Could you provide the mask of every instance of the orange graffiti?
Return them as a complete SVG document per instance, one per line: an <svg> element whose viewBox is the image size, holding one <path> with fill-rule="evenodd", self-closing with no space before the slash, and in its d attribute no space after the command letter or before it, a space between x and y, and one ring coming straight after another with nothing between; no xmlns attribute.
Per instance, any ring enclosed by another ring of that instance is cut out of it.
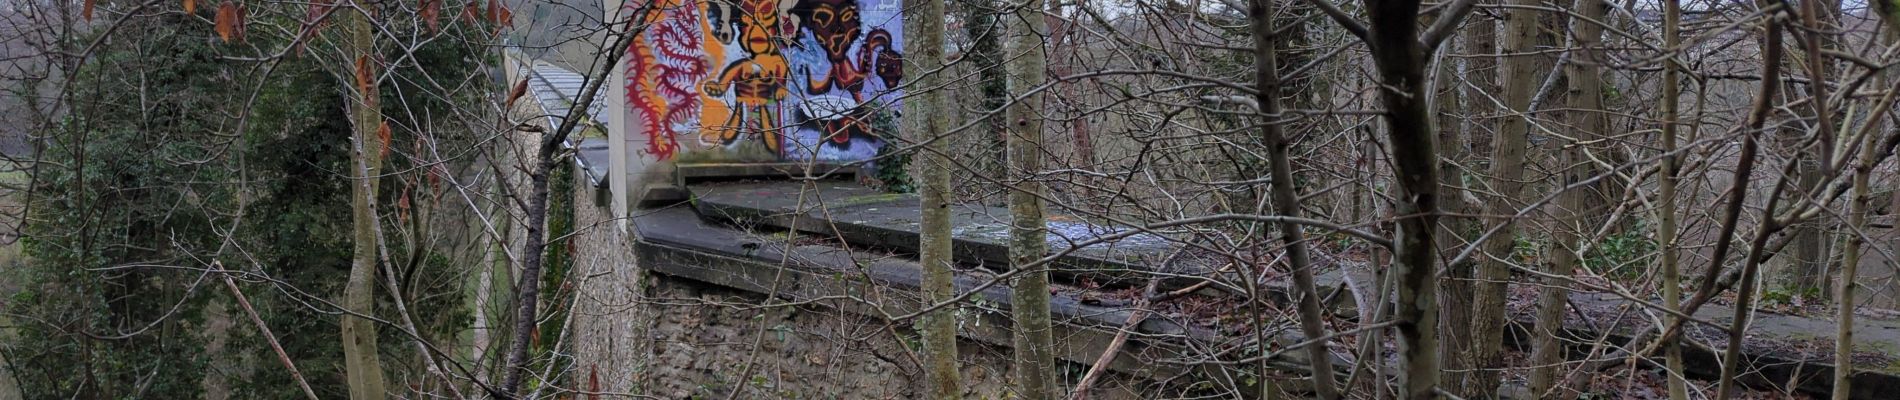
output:
<svg viewBox="0 0 1900 400"><path fill-rule="evenodd" d="M715 129L722 143L730 144L737 140L740 129L756 132L763 140L768 150L780 155L780 133L776 131L776 103L790 94L785 84L789 68L771 34L772 29L778 26L777 0L743 0L739 22L742 27L741 47L748 55L729 64L713 79L703 85L703 91L710 96L722 96L731 90L740 109L732 113L723 124Z"/></svg>

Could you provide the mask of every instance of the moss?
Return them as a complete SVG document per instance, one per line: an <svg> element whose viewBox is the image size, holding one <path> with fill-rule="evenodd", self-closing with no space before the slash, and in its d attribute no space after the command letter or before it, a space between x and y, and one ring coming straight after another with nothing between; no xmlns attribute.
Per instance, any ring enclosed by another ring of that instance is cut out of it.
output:
<svg viewBox="0 0 1900 400"><path fill-rule="evenodd" d="M883 193L878 194L855 196L833 201L827 201L826 205L833 208L839 208L896 201L904 198L908 194L900 193Z"/></svg>

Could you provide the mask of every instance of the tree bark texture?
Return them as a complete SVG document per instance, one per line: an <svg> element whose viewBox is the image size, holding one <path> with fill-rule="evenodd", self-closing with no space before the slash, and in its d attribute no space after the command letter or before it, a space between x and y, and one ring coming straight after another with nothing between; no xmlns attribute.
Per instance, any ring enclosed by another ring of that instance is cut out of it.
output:
<svg viewBox="0 0 1900 400"><path fill-rule="evenodd" d="M1261 140L1268 153L1271 178L1271 199L1277 214L1296 218L1302 215L1289 154L1292 145L1284 136L1282 124L1271 120L1279 118L1281 90L1274 34L1275 0L1252 0L1249 8L1254 46L1254 65L1259 111L1267 120L1260 128ZM1326 330L1305 235L1300 225L1283 221L1278 227L1293 281L1301 332L1308 339L1326 337ZM1321 399L1330 400L1339 398L1326 340L1322 340L1306 346L1315 394Z"/></svg>
<svg viewBox="0 0 1900 400"><path fill-rule="evenodd" d="M1394 172L1400 191L1395 207L1396 225L1395 240L1396 250L1391 269L1397 292L1394 313L1400 352L1399 396L1406 399L1436 399L1439 374L1435 265L1436 261L1435 234L1437 229L1439 196L1438 161L1427 90L1431 88L1425 73L1429 66L1428 49L1419 28L1420 1L1369 1L1364 5L1370 20L1365 36L1381 86L1380 97L1391 149Z"/></svg>
<svg viewBox="0 0 1900 400"><path fill-rule="evenodd" d="M1582 241L1593 229L1590 225L1601 218L1591 218L1592 193L1584 187L1573 187L1559 195L1551 235L1553 241L1544 273L1560 278L1543 280L1539 296L1531 361L1530 389L1534 396L1565 396L1569 393L1557 392L1571 387L1560 382L1565 349L1560 336L1569 295L1567 279L1581 265L1582 257L1589 244ZM1568 131L1566 135L1576 140L1561 151L1561 185L1566 188L1589 179L1597 171L1588 154L1588 143L1603 136L1609 127L1602 105L1603 89L1597 52L1603 29L1598 23L1607 13L1608 5L1600 0L1577 0L1570 26L1575 36L1572 60L1564 66L1568 84L1565 96L1569 111L1565 112Z"/></svg>
<svg viewBox="0 0 1900 400"><path fill-rule="evenodd" d="M1007 139L1006 151L1010 166L1008 175L1015 186L1008 194L1008 206L1012 215L1009 244L1012 268L1035 268L1020 273L1012 285L1015 373L1018 392L1025 400L1047 400L1056 398L1057 366L1054 355L1050 304L1051 298L1048 265L1029 266L1047 254L1047 233L1043 202L1044 188L1037 174L1042 170L1043 144L1043 96L1039 93L1029 93L1045 82L1046 57L1043 47L1048 31L1043 15L1044 0L1025 0L1007 18L1009 39L1006 53L1011 57L1005 65L1009 91L1019 98L1005 111Z"/></svg>
<svg viewBox="0 0 1900 400"><path fill-rule="evenodd" d="M377 177L381 175L383 142L379 132L384 126L376 82L374 32L364 11L350 10L341 13L339 24L345 34L343 61L351 63L351 77L344 78L354 90L351 107L353 131L352 167L353 171L352 194L353 256L341 306L349 312L373 316L375 305L375 279L378 266L375 219L371 209L377 196ZM376 327L371 319L345 314L340 321L347 378L351 399L380 399L386 396L385 378L378 352ZM360 83L367 77L369 84Z"/></svg>
<svg viewBox="0 0 1900 400"><path fill-rule="evenodd" d="M1514 215L1523 201L1523 176L1526 166L1530 125L1528 111L1537 83L1535 78L1540 72L1533 54L1539 19L1533 9L1512 8L1505 11L1502 44L1504 57L1498 71L1497 85L1501 87L1502 116L1498 119L1493 133L1489 188L1499 196L1486 203L1486 214L1494 216ZM1482 245L1485 255L1477 273L1470 330L1475 342L1471 351L1475 370L1465 393L1474 398L1490 398L1496 395L1499 370L1502 366L1502 345L1506 314L1507 283L1516 243L1515 221L1508 219L1492 219L1486 227L1498 231ZM1509 4L1517 6L1535 6L1536 0L1510 0Z"/></svg>
<svg viewBox="0 0 1900 400"><path fill-rule="evenodd" d="M926 305L949 301L955 294L950 213L952 165L945 129L949 115L955 111L945 103L943 59L945 0L918 0L906 10L907 53L905 60L906 67L922 72L910 86L913 97L903 105L906 109L904 123L913 137L928 141L917 160L921 213L919 260L924 269L922 289ZM917 328L923 343L926 381L924 396L930 399L961 399L957 358L956 307L946 307L920 318Z"/></svg>
<svg viewBox="0 0 1900 400"><path fill-rule="evenodd" d="M1662 160L1659 187L1657 240L1660 253L1661 304L1667 309L1675 312L1682 297L1677 234L1677 216L1676 203L1680 157L1666 154ZM1661 152L1668 153L1676 152L1679 121L1681 63L1672 54L1664 63L1664 72L1662 80L1662 122L1660 130ZM1687 400L1687 386L1681 374L1684 368L1681 347L1671 345L1664 348L1667 388L1670 400ZM1681 42L1680 28L1681 8L1680 0L1665 0L1663 36L1666 48L1675 49ZM1666 317L1672 323L1680 318L1670 315Z"/></svg>

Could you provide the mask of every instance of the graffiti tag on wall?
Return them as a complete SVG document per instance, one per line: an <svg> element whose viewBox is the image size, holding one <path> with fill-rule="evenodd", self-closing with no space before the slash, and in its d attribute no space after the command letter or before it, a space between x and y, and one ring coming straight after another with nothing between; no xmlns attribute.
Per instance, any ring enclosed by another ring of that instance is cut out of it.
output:
<svg viewBox="0 0 1900 400"><path fill-rule="evenodd" d="M626 65L628 120L649 141L645 152L656 159L689 162L853 161L873 158L883 144L882 137L896 129L901 95L897 88L902 78L901 0L655 0L638 18L648 29L629 46ZM638 11L643 2L627 2L630 11Z"/></svg>

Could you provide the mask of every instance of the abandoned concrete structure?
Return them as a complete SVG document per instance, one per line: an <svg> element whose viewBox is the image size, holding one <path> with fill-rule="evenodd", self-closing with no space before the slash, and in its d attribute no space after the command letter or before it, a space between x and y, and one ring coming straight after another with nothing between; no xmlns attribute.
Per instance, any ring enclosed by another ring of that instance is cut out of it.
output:
<svg viewBox="0 0 1900 400"><path fill-rule="evenodd" d="M854 182L852 158L705 159L702 163L650 141L671 137L628 134L640 112L628 111L628 85L613 84L589 114L588 128L569 143L574 151L570 209L576 230L571 247L577 281L567 323L573 371L563 378L591 391L675 398L820 398L875 399L912 397L921 372L909 350L915 340L906 321L893 321L917 310L919 267L909 253L916 248L916 197L878 192ZM1252 322L1228 320L1219 301L1221 285L1194 285L1224 271L1218 263L1197 259L1166 239L1140 229L1059 217L1049 222L1051 247L1062 253L1055 304L1061 357L1072 362L1071 381L1124 333L1128 343L1115 356L1110 376L1094 387L1097 399L1235 395L1221 390L1273 382L1295 392L1304 353L1247 354L1253 336L1228 334ZM958 280L960 290L976 292L960 308L965 385L971 398L1008 398L1009 296L1005 286L988 278L1006 267L1000 237L1009 218L1005 209L969 205L956 211L958 260L967 267ZM1750 350L1751 386L1825 393L1831 371L1824 351L1787 351L1765 344L1762 351ZM509 80L529 79L534 99L517 112L550 127L573 103L585 76L550 64L517 58L509 60ZM1351 294L1377 290L1366 267L1337 261L1321 279L1337 319L1353 319L1367 311ZM1646 323L1634 312L1604 321L1633 321L1623 326L1598 326L1582 320L1567 328L1580 357L1601 357L1603 349L1590 346L1626 340ZM1163 279L1159 286L1202 298L1210 307L1180 307L1139 314L1128 299L1145 279ZM1870 358L1858 378L1856 398L1888 398L1900 382L1888 359ZM1900 350L1900 322L1872 318L1861 322L1862 348ZM1628 298L1578 293L1572 300L1582 312L1622 313L1633 309ZM1756 324L1824 336L1832 322L1764 314ZM1717 353L1707 348L1685 347L1691 377L1714 378ZM1284 326L1273 339L1279 349L1302 341L1288 321L1264 321ZM1286 375L1257 378L1249 361L1264 358ZM1713 305L1696 314L1708 321L1726 321L1732 309ZM1719 327L1696 325L1691 335L1710 338L1723 336ZM1382 372L1354 370L1351 360L1336 360L1341 376ZM1264 286L1277 292L1286 283L1269 279ZM621 69L608 79L630 82Z"/></svg>

